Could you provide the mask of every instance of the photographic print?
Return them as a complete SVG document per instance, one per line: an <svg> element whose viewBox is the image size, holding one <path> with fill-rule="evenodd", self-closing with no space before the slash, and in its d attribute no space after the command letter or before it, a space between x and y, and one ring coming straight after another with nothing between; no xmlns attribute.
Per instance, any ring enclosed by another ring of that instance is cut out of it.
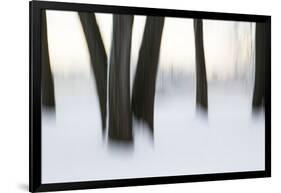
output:
<svg viewBox="0 0 281 193"><path fill-rule="evenodd" d="M266 128L267 98L266 91L270 77L265 76L270 64L270 29L267 23L248 19L244 20L236 20L195 17L179 17L161 14L133 14L133 11L127 13L91 11L86 11L81 8L76 10L40 9L40 64L40 126L40 163L39 184L55 184L136 179L151 179L158 177L198 176L214 174L214 179L224 179L223 174L239 174L245 172L257 172L257 177L266 175L259 175L258 171L265 172L268 168L267 156L271 146L266 146L268 134ZM148 180L139 183L151 184ZM176 182L176 178L171 178L171 182Z"/></svg>
<svg viewBox="0 0 281 193"><path fill-rule="evenodd" d="M199 19L191 19L130 15L107 14L46 10L42 16L42 99L42 181L48 183L71 181L115 179L125 178L230 172L253 170L263 170L265 165L264 133L265 129L263 101L264 92L263 57L266 52L264 43L265 27L261 24L250 22L223 21Z"/></svg>

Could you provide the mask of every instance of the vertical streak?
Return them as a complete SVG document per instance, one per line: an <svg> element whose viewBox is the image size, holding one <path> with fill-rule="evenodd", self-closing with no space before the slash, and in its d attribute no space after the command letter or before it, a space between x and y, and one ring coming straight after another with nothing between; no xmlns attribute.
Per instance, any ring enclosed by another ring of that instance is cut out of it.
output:
<svg viewBox="0 0 281 193"><path fill-rule="evenodd" d="M101 115L102 123L102 127L103 135L105 132L106 124L107 104L106 106L107 98L107 57L106 53L99 28L96 19L95 15L93 13L79 12L79 16L87 42L88 48L90 55L91 63L91 67L94 74L96 85L99 101Z"/></svg>
<svg viewBox="0 0 281 193"><path fill-rule="evenodd" d="M267 47L268 35L266 24L257 22L256 25L256 35L255 39L256 45L255 49L256 51L255 58L256 56L255 65L255 79L254 90L252 106L253 106L253 110L257 110L263 106L264 105L265 85L265 67L268 60L269 54L269 48Z"/></svg>
<svg viewBox="0 0 281 193"><path fill-rule="evenodd" d="M157 73L161 42L164 23L164 17L156 17L148 16L146 20L145 28L139 55L136 73L134 81L133 91L132 98L132 108L134 116L138 119L148 124L149 128L153 133L154 127L154 102L156 82Z"/></svg>
<svg viewBox="0 0 281 193"><path fill-rule="evenodd" d="M132 129L132 121L130 103L130 64L131 44L133 21L134 17L131 15L119 15L113 14L113 29L110 61L109 78L109 126L108 130L109 140L128 142L133 142Z"/></svg>
<svg viewBox="0 0 281 193"><path fill-rule="evenodd" d="M55 102L54 83L50 65L49 52L48 44L47 25L46 11L42 10L41 16L42 21L41 32L41 52L42 60L41 58L42 68L42 103L45 107L54 108L55 108Z"/></svg>
<svg viewBox="0 0 281 193"><path fill-rule="evenodd" d="M206 72L205 58L203 40L203 24L202 19L194 19L194 24L195 44L196 65L196 100L197 108L201 109L205 112L207 112L208 108L208 96Z"/></svg>

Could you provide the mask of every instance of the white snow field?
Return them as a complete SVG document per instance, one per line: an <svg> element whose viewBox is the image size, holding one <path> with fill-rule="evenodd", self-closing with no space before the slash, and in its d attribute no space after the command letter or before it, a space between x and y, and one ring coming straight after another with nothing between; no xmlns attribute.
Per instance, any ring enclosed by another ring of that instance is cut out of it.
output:
<svg viewBox="0 0 281 193"><path fill-rule="evenodd" d="M176 86L166 84L165 90L158 80L155 102L155 127L154 138L153 141L147 129L134 122L134 144L132 148L121 147L115 147L108 145L107 140L102 138L99 108L93 78L89 77L79 78L75 77L61 78L55 77L56 90L56 115L43 111L42 115L42 183L49 183L131 178L181 175L264 170L265 150L265 132L264 113L256 117L251 116L251 91L243 81L226 81L222 83L209 83L209 112L207 118L195 112L195 88L194 81L177 81Z"/></svg>

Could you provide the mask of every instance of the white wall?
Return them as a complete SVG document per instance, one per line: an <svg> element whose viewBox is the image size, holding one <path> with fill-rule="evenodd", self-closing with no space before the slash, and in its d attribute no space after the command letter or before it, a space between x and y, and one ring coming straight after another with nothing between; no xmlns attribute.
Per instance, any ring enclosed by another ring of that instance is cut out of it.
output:
<svg viewBox="0 0 281 193"><path fill-rule="evenodd" d="M29 53L28 48L29 25L28 20L28 1L24 0L10 1L1 1L0 22L0 46L1 50L0 75L0 147L0 192L7 193L27 192L28 184L28 101L28 91L29 87L28 82L28 77L29 73L28 62ZM280 83L281 79L280 52L280 37L281 31L280 22L281 16L280 7L277 0L233 0L229 1L223 0L196 0L192 1L176 0L120 0L116 1L112 0L98 0L94 1L86 0L72 0L75 1L102 4L109 4L135 6L192 10L257 14L265 14L272 15L272 131L272 153L272 178L209 182L166 185L121 188L80 191L75 192L101 192L105 193L115 191L115 193L134 192L138 193L173 192L214 192L219 193L253 192L257 193L262 192L279 192L281 188L280 182L281 178L281 156L280 152L281 142L281 127L280 118L278 109L281 108L281 94Z"/></svg>

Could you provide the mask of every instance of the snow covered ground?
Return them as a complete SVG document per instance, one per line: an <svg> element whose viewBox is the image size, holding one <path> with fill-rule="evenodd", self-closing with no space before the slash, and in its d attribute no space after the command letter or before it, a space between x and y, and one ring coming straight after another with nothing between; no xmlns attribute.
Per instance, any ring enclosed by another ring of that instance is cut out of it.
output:
<svg viewBox="0 0 281 193"><path fill-rule="evenodd" d="M88 77L67 77L63 78L55 77L56 93L56 113L52 114L44 110L42 114L42 183L49 183L83 181L94 180L117 179L146 177L229 172L263 170L264 166L265 139L264 112L254 118L251 113L251 99L252 87L247 87L243 81L214 82L209 83L209 112L207 118L195 113L195 88L194 81L184 84L180 81L173 86L162 88L158 79L157 91L155 99L155 126L154 139L152 140L147 129L134 122L134 145L130 148L109 146L106 139L102 138L100 117L98 101L92 76Z"/></svg>

